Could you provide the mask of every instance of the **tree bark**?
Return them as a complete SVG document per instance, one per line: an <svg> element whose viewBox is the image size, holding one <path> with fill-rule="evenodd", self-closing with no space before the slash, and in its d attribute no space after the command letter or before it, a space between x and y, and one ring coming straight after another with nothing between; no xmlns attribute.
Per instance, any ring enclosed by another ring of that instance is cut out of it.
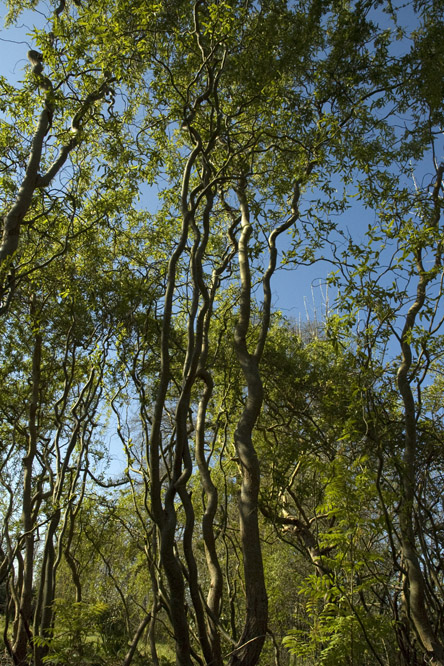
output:
<svg viewBox="0 0 444 666"><path fill-rule="evenodd" d="M24 546L23 575L19 601L17 628L12 650L15 663L19 666L27 664L28 653L31 647L32 603L32 595L34 568L34 528L32 498L33 464L37 449L38 429L38 417L41 365L42 339L40 332L35 334L32 361L32 390L29 411L28 434L28 443L26 455L23 459L24 470L22 508L22 518L24 537ZM31 316L33 316L34 307L34 300L31 305Z"/></svg>
<svg viewBox="0 0 444 666"><path fill-rule="evenodd" d="M268 601L266 592L258 520L258 502L260 483L260 472L259 463L252 439L252 433L261 409L263 400L263 388L256 357L248 352L247 335L250 324L251 298L251 278L248 253L252 229L249 218L249 213L244 183L238 191L242 217L242 227L238 247L238 255L241 284L240 309L234 336L235 349L247 385L247 401L236 428L234 442L241 469L241 489L239 495L239 508L240 538L242 547L246 600L246 613L243 630L235 650L231 655L230 666L254 666L258 661L266 635L268 615Z"/></svg>
<svg viewBox="0 0 444 666"><path fill-rule="evenodd" d="M403 493L400 514L400 525L402 554L406 571L406 593L405 597L408 616L413 629L433 666L444 666L444 646L437 638L429 618L425 595L426 585L417 553L413 516L415 493L417 454L417 413L409 375L412 364L412 352L410 342L410 337L417 317L425 303L427 286L431 278L424 269L420 249L416 250L416 266L418 278L415 302L410 307L406 317L401 337L402 360L397 373L397 386L402 399L404 411L404 448L402 477L401 481ZM441 204L439 197L444 169L444 164L437 169L435 185L432 194L435 210L432 226L437 227L440 217ZM441 248L439 244L434 262L436 267L441 265Z"/></svg>

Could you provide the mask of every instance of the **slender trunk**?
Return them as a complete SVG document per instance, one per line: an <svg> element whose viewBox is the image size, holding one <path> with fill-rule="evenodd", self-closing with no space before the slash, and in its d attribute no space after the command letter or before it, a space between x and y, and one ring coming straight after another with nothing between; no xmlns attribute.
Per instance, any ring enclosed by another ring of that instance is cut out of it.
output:
<svg viewBox="0 0 444 666"><path fill-rule="evenodd" d="M165 402L170 379L170 365L169 350L173 297L175 286L177 264L184 250L188 234L190 216L186 208L183 217L183 222L180 240L169 262L167 284L161 338L161 365L159 383L147 456L150 468L150 486L151 508L154 520L159 529L160 541L160 561L165 572L169 587L168 610L173 627L176 643L176 666L192 666L191 657L191 647L187 615L185 609L185 589L182 571L174 550L176 523L177 521L174 500L177 491L173 482L166 491L163 507L160 467L162 440L161 427ZM190 156L184 173L183 192L187 192L191 170L197 155L197 148Z"/></svg>
<svg viewBox="0 0 444 666"><path fill-rule="evenodd" d="M425 303L427 286L430 280L430 273L425 273L420 248L416 252L416 266L418 278L415 302L410 307L406 317L401 337L402 360L397 372L397 386L402 399L404 411L404 448L402 478L402 503L400 511L400 525L402 554L406 573L406 591L405 598L408 616L414 632L433 666L444 666L444 645L437 639L430 620L425 595L426 585L417 553L413 516L416 478L417 452L417 413L409 375L412 364L412 353L410 339L417 317ZM434 219L430 223L436 228L440 219L441 203L440 199L441 183L444 171L444 164L437 171L436 182L432 193L435 209ZM439 245L436 252L435 267L441 266L441 246Z"/></svg>
<svg viewBox="0 0 444 666"><path fill-rule="evenodd" d="M63 548L63 552L66 561L71 572L72 581L75 588L75 602L79 604L82 600L82 586L77 561L71 552L71 547L74 534L75 522L75 516L72 507L68 508L69 514L68 518L69 522L69 526L66 538L66 542Z"/></svg>
<svg viewBox="0 0 444 666"><path fill-rule="evenodd" d="M32 498L33 464L36 453L38 430L38 414L40 383L42 340L41 336L38 332L35 336L32 361L32 391L29 411L28 440L27 453L23 459L24 469L22 509L22 518L24 537L23 577L19 597L19 613L17 619L17 625L14 643L12 649L15 663L19 665L27 665L27 658L32 638L31 634L32 616L32 593L34 566L34 542ZM34 303L32 303L31 314L33 314Z"/></svg>
<svg viewBox="0 0 444 666"><path fill-rule="evenodd" d="M157 577L158 575L156 568L157 550L157 538L155 530L153 532L153 552L152 559L149 566L150 570L150 576L152 584L153 599L152 608L150 615L150 620L148 628L148 640L150 647L152 666L160 666L156 642L156 635L155 631L156 627L157 614L159 609L159 586Z"/></svg>
<svg viewBox="0 0 444 666"><path fill-rule="evenodd" d="M138 644L146 627L149 623L151 619L151 615L149 612L142 620L137 628L129 649L125 657L123 662L123 666L129 666L131 663L135 653Z"/></svg>
<svg viewBox="0 0 444 666"><path fill-rule="evenodd" d="M205 415L208 402L212 394L213 382L209 372L200 371L205 381L206 389L199 405L196 423L196 459L199 470L202 485L207 502L202 520L202 534L204 543L207 566L210 579L207 597L207 606L209 611L208 626L208 637L213 657L214 666L218 666L222 663L221 658L221 650L219 632L217 626L219 619L223 585L222 572L216 550L216 543L213 526L215 516L218 503L218 496L217 489L212 481L209 467L206 458L204 449L205 441Z"/></svg>
<svg viewBox="0 0 444 666"><path fill-rule="evenodd" d="M404 331L402 348L403 352L403 360L398 372L398 386L404 405L404 417L405 429L404 444L403 475L402 480L403 494L400 515L401 546L403 559L406 572L406 599L408 614L415 632L434 666L444 666L444 648L436 638L428 615L425 597L425 583L416 549L416 543L413 522L413 511L415 487L415 474L417 441L416 428L416 414L413 394L407 377L411 362L411 353L410 346L407 342L407 333ZM412 306L410 314L414 311Z"/></svg>
<svg viewBox="0 0 444 666"><path fill-rule="evenodd" d="M234 338L236 353L245 378L247 389L247 401L237 426L234 437L236 451L241 467L241 489L239 495L240 538L242 547L246 600L246 613L243 630L237 646L231 657L230 666L254 666L258 661L266 635L268 615L268 604L264 576L258 518L258 502L260 483L260 472L259 463L252 439L252 433L262 406L263 396L263 388L256 357L249 353L246 339L250 324L251 294L251 279L248 253L249 241L252 231L249 219L249 213L244 188L238 194L241 206L242 218L242 228L238 249L239 266L241 285L240 310Z"/></svg>
<svg viewBox="0 0 444 666"><path fill-rule="evenodd" d="M238 256L241 288L239 314L234 336L235 350L245 379L247 390L247 400L236 429L234 437L236 450L241 467L241 487L239 499L240 536L242 545L246 600L246 614L243 631L236 648L231 655L230 666L255 666L259 659L267 631L268 605L264 576L258 517L258 505L260 485L260 468L253 442L252 435L262 407L263 390L259 367L270 325L271 307L271 279L276 267L277 255L276 241L279 235L291 227L299 217L298 204L301 190L299 181L295 182L291 203L291 214L281 225L272 230L268 239L269 263L262 280L264 294L260 329L254 354L248 353L247 336L250 329L250 315L252 298L249 256L249 240L252 230L246 193L247 182L243 179L237 191L241 215L241 233L238 245ZM306 168L307 177L315 166L311 161Z"/></svg>
<svg viewBox="0 0 444 666"><path fill-rule="evenodd" d="M55 548L54 544L55 534L60 521L61 512L59 508L53 515L49 524L46 536L38 598L36 607L34 623L34 634L45 638L50 638L54 615L55 581ZM43 666L43 660L48 652L48 647L36 645L34 648L34 662L35 666Z"/></svg>
<svg viewBox="0 0 444 666"><path fill-rule="evenodd" d="M60 171L66 162L71 152L79 143L81 126L90 109L98 101L103 99L109 91L109 82L105 81L94 91L88 95L72 119L71 128L75 134L66 144L61 146L57 156L44 175L39 173L41 166L45 138L52 124L54 105L54 93L52 85L47 77L40 77L45 80L47 93L45 97L44 107L40 114L31 144L31 148L24 177L21 183L15 202L3 217L3 230L0 242L0 315L7 310L14 291L14 272L11 268L11 263L19 247L21 229L32 203L36 190L46 188Z"/></svg>

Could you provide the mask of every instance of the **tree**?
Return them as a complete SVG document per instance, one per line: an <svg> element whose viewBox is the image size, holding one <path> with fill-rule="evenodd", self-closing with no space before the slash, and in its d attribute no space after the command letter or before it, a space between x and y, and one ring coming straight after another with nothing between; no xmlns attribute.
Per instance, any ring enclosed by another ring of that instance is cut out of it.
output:
<svg viewBox="0 0 444 666"><path fill-rule="evenodd" d="M2 391L3 443L6 453L0 482L9 497L4 528L3 573L9 580L9 604L14 617L13 632L9 649L17 663L24 663L34 636L45 636L52 628L56 570L62 553L62 541L70 520L81 503L90 465L101 453L95 441L98 413L101 408L104 375L109 345L109 321L95 322L86 309L89 294L80 292L80 280L72 279L73 264L65 261L63 273L53 269L47 271L44 290L31 280L22 284L8 316L2 323ZM42 655L35 644L35 663L41 663Z"/></svg>
<svg viewBox="0 0 444 666"><path fill-rule="evenodd" d="M46 67L54 63L53 53L57 53L57 29L63 5L59 5L53 16L55 32L42 34L38 46L42 48L42 53L32 49L28 51L29 68L23 90L15 89L2 77L1 84L3 90L1 111L7 118L2 121L3 137L2 176L4 189L2 203L4 211L0 249L0 296L2 314L7 310L15 290L30 272L38 269L22 262L22 249L19 241L25 231L30 230L29 236L44 242L46 234L52 235L51 223L57 212L64 221L54 236L56 245L53 256L45 258L47 263L65 253L70 240L74 237L73 220L78 217L79 208L85 206L85 200L94 196L91 188L90 169L93 160L89 159L89 167L85 163L85 154L94 157L95 150L93 136L98 116L97 102L110 98L109 110L112 105L111 76L104 75L97 83L98 71L85 71L84 64L71 61L67 66L58 56L53 72L47 72ZM85 140L87 125L90 141ZM31 130L37 116L36 129Z"/></svg>

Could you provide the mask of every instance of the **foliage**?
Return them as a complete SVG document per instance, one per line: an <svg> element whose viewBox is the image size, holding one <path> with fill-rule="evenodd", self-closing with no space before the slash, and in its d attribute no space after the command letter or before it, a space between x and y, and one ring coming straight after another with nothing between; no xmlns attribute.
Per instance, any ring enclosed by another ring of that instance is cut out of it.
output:
<svg viewBox="0 0 444 666"><path fill-rule="evenodd" d="M117 656L117 651L119 639L118 621L112 618L109 607L104 603L87 604L82 602L67 602L57 598L54 603L57 620L57 633L50 638L33 637L37 645L51 647L50 655L44 658L44 663L53 664L77 664L81 665L111 663L109 658Z"/></svg>
<svg viewBox="0 0 444 666"><path fill-rule="evenodd" d="M32 36L32 52L22 81L14 85L1 77L0 130L2 219L0 249L0 478L3 527L0 543L0 584L4 582L5 646L16 663L123 663L176 661L181 666L197 663L286 666L292 653L305 664L444 664L443 619L442 394L442 111L443 75L441 2L418 2L400 10L388 2L185 0L98 2L51 2ZM321 324L302 328L273 310L273 279L280 262L296 279L320 258L334 267L328 283L338 292L334 307ZM344 217L369 215L369 226L347 229ZM8 21L18 21L23 4L10 0Z"/></svg>

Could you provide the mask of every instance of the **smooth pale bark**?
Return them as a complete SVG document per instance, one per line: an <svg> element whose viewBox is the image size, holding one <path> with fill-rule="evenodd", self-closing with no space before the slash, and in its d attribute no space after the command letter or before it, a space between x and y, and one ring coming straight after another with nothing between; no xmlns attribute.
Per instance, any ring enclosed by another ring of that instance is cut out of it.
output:
<svg viewBox="0 0 444 666"><path fill-rule="evenodd" d="M262 407L263 389L259 368L270 325L271 301L271 279L276 267L277 256L276 241L279 235L292 226L299 217L298 204L301 192L301 181L296 181L292 194L290 215L282 224L272 230L268 239L269 263L262 280L264 297L262 307L261 325L254 353L248 352L247 337L249 332L252 297L249 257L249 241L252 231L247 194L247 183L244 179L237 190L241 215L241 233L238 244L238 256L241 287L239 314L235 330L234 340L237 357L245 378L247 390L247 399L234 435L236 451L241 468L241 488L239 496L239 514L246 597L246 614L243 630L235 650L231 653L230 666L255 666L259 659L267 631L268 604L264 575L258 517L259 509L260 467L253 441L253 431ZM314 163L308 163L304 179L314 169Z"/></svg>
<svg viewBox="0 0 444 666"><path fill-rule="evenodd" d="M238 501L239 507L240 538L242 547L246 602L246 613L243 631L230 661L231 666L254 666L258 661L266 635L268 616L268 601L265 585L258 517L258 501L260 485L260 470L257 456L252 439L252 433L262 406L263 396L263 388L256 357L249 353L247 345L247 334L249 330L251 305L251 277L248 253L250 236L252 232L245 189L247 183L243 183L238 193L242 217L242 227L238 245L238 255L241 290L239 314L234 337L236 353L245 378L247 389L247 400L235 431L234 442L241 469L241 488Z"/></svg>
<svg viewBox="0 0 444 666"><path fill-rule="evenodd" d="M206 601L210 614L209 621L208 636L215 666L221 665L221 654L220 641L217 623L219 619L222 596L223 582L222 572L217 553L213 524L218 504L218 494L217 489L212 480L209 466L204 452L205 436L205 415L207 406L212 394L213 386L212 378L208 372L201 371L201 376L205 383L205 390L199 405L196 422L196 460L199 470L201 483L206 497L206 504L204 514L202 518L202 534L204 543L206 560L209 577L209 588Z"/></svg>

